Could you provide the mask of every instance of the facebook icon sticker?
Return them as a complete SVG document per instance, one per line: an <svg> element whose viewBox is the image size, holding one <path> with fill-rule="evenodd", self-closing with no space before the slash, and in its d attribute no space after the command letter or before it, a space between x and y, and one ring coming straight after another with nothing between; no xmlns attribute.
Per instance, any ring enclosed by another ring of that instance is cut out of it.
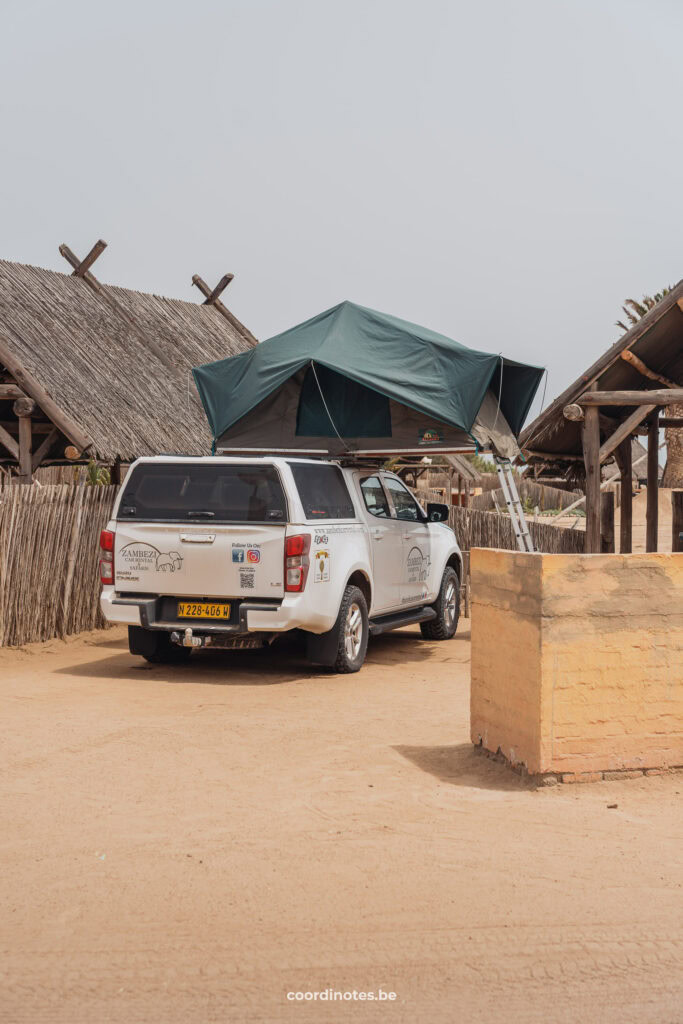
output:
<svg viewBox="0 0 683 1024"><path fill-rule="evenodd" d="M244 549L232 548L232 563L243 563L245 559L245 554Z"/></svg>

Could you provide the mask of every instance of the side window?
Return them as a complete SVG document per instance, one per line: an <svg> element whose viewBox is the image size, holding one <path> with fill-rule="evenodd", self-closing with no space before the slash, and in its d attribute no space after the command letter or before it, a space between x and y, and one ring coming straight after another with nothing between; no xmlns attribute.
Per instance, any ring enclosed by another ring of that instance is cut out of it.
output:
<svg viewBox="0 0 683 1024"><path fill-rule="evenodd" d="M385 518L390 518L391 514L385 492L378 476L373 476L361 480L360 486L366 508L374 516Z"/></svg>
<svg viewBox="0 0 683 1024"><path fill-rule="evenodd" d="M307 520L340 519L356 519L356 514L342 472L337 465L297 462L289 462Z"/></svg>
<svg viewBox="0 0 683 1024"><path fill-rule="evenodd" d="M384 483L391 496L396 513L397 519L416 522L423 520L423 515L416 501L404 485L396 479L389 477L384 477Z"/></svg>

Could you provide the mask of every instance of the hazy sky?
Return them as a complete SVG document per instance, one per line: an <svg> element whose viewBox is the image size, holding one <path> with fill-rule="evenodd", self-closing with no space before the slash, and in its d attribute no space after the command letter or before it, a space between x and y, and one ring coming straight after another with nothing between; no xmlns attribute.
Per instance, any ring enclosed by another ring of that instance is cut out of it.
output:
<svg viewBox="0 0 683 1024"><path fill-rule="evenodd" d="M65 270L57 245L65 241L82 257L99 236L110 244L95 269L103 281L188 299L200 299L190 277L199 272L212 286L226 270L236 274L225 301L259 338L266 338L346 298L430 326L464 343L549 367L548 402L620 335L614 325L622 298L658 289L683 277L683 131L677 113L683 84L683 4L674 0L411 0L230 0L190 3L4 0L0 35L1 257Z"/></svg>

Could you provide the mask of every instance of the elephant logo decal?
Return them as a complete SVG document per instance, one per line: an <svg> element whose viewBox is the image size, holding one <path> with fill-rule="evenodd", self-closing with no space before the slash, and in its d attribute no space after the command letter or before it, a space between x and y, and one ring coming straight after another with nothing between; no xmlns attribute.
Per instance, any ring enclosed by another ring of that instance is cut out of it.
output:
<svg viewBox="0 0 683 1024"><path fill-rule="evenodd" d="M176 551L172 551L167 553L159 553L156 560L156 570L163 572L175 572L181 569L183 560L180 554Z"/></svg>

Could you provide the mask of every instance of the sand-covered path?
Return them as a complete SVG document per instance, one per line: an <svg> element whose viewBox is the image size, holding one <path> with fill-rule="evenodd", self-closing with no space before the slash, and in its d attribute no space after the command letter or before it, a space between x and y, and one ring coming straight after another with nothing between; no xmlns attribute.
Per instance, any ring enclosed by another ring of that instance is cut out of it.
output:
<svg viewBox="0 0 683 1024"><path fill-rule="evenodd" d="M178 1022L373 1021L435 1024L470 1021L672 1024L683 1019L681 850L683 846L680 775L533 790L499 764L474 755L468 741L469 638L467 621L456 639L446 644L425 643L411 630L372 642L367 666L359 675L337 677L310 671L296 648L201 657L184 669L153 668L128 655L121 630L16 651L0 650L1 749L0 1020L28 1022ZM394 1001L298 1002L287 993L328 990L397 993Z"/></svg>

